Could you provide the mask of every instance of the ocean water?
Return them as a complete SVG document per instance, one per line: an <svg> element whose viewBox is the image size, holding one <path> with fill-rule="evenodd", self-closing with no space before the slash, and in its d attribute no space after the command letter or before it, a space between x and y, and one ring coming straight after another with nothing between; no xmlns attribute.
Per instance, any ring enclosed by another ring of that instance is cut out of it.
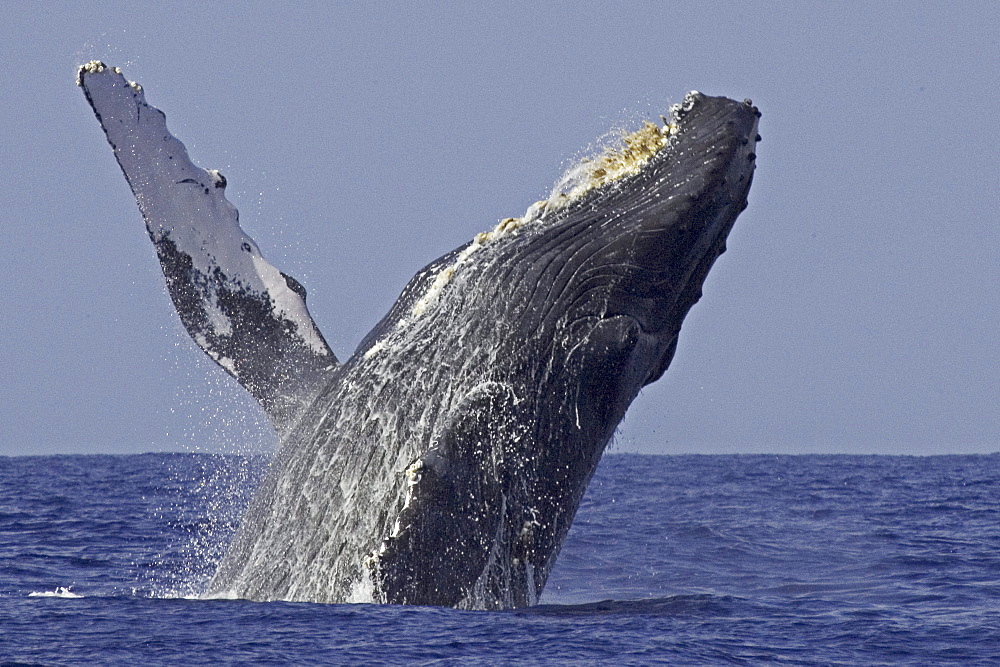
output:
<svg viewBox="0 0 1000 667"><path fill-rule="evenodd" d="M538 607L509 612L475 612L423 607L273 603L194 599L210 574L265 463L263 459L191 454L153 454L133 456L0 457L0 661L28 664L794 664L1000 664L1000 455L923 457L845 456L647 456L612 454L603 459Z"/></svg>

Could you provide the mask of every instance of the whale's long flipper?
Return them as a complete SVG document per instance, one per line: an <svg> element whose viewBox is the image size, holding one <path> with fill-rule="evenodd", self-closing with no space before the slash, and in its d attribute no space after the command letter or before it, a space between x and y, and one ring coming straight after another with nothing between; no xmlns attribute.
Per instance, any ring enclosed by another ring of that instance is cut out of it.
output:
<svg viewBox="0 0 1000 667"><path fill-rule="evenodd" d="M197 344L261 403L279 432L285 431L332 374L338 362L307 311L303 285L265 261L254 241L239 226L237 209L223 196L227 181L218 171L201 169L192 163L183 144L168 133L163 112L147 104L140 86L125 79L119 70L95 61L81 67L77 79L95 113L134 194L159 257L170 295L184 325Z"/></svg>

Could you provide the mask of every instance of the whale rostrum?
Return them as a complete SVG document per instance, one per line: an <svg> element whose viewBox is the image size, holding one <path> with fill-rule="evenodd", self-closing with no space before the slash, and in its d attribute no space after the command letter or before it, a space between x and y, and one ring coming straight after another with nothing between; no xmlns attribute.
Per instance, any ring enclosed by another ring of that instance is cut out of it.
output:
<svg viewBox="0 0 1000 667"><path fill-rule="evenodd" d="M143 88L126 80L119 70L95 61L81 67L78 78L139 204L181 321L197 344L259 401L279 432L281 445L209 587L208 595L265 600L423 604L485 609L520 607L536 603L603 451L639 389L661 377L674 355L683 318L701 296L702 286L747 198L754 170L759 112L752 104L690 92L660 123L648 123L599 155L580 161L558 182L550 197L426 266L408 284L390 311L343 364L337 360L307 311L303 285L268 263L238 223L238 211L224 198L225 177L192 164L183 145L168 133L163 113L146 103Z"/></svg>

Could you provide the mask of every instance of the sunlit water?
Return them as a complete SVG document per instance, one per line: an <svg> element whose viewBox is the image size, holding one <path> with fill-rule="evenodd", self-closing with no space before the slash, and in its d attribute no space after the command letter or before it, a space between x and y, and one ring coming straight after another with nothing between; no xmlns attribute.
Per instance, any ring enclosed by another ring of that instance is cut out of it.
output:
<svg viewBox="0 0 1000 667"><path fill-rule="evenodd" d="M167 455L0 458L0 661L82 664L310 663L479 664L529 663L618 664L1000 664L1000 455L947 457L763 456L607 456L600 466L538 607L502 613L369 605L326 605L193 599L205 584L265 463L261 458Z"/></svg>

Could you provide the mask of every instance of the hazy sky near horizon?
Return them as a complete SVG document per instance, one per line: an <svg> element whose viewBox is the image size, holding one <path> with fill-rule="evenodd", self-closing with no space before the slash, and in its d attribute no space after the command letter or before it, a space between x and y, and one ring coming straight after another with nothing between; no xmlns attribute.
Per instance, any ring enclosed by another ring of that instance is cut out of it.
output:
<svg viewBox="0 0 1000 667"><path fill-rule="evenodd" d="M7 175L0 215L1 337L5 375L0 391L0 454L260 449L274 444L266 423L250 399L194 346L177 321L133 197L73 76L79 63L100 58L140 83L198 165L223 170L243 224L272 263L306 284L312 314L341 360L347 357L420 267L543 197L571 160L605 132L656 117L690 90L754 101L763 113L756 176L750 199L683 330L672 368L634 402L614 447L649 453L969 453L998 451L1000 168L996 138L1000 98L1000 13L995 2L765 3L746 2L302 3L161 3L12 3L0 28L3 136L0 164Z"/></svg>

